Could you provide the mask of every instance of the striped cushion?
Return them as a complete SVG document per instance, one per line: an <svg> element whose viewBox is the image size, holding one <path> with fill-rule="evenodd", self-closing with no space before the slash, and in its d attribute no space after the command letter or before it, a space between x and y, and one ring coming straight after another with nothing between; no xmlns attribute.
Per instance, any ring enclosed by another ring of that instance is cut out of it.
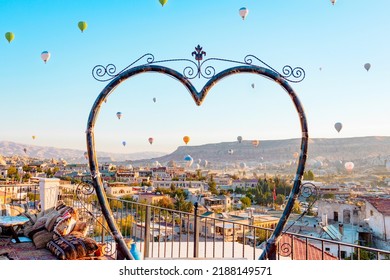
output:
<svg viewBox="0 0 390 280"><path fill-rule="evenodd" d="M58 236L49 242L47 243L47 247L58 259L63 260L72 260L88 256L94 253L98 248L97 242L91 238L85 237L84 238L81 234L79 235L70 234L66 236Z"/></svg>

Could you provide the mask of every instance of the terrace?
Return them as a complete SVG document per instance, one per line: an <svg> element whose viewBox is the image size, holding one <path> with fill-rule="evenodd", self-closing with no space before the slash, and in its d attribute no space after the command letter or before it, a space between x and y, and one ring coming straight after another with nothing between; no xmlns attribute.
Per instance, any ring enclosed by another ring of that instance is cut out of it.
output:
<svg viewBox="0 0 390 280"><path fill-rule="evenodd" d="M130 248L129 240L134 243L141 259L228 259L257 260L263 251L265 241L271 236L274 229L254 224L253 219L230 219L226 216L216 217L204 212L201 206L196 205L193 213L183 212L115 198L108 198L107 202L112 210L112 215L121 234ZM88 184L82 184L78 186L58 186L57 198L78 213L77 220L85 225L83 239L96 241L97 249L76 259L106 259L119 260L125 258L121 253L103 215L93 188ZM277 260L313 260L370 259L381 260L390 258L390 251L379 250L373 248L289 232L284 232L277 246ZM39 217L44 213L42 191L42 183L27 187L16 185L4 185L0 186L3 201L0 207L2 216L10 216L14 217L23 216L31 217L35 215ZM20 235L21 242L17 243L10 232L3 229L0 239L0 259L11 259L30 260L35 259L54 260L58 258L47 246L37 249L35 239L24 235L26 231L27 224L16 232ZM26 191L26 196L14 195ZM330 253L329 248L333 248Z"/></svg>

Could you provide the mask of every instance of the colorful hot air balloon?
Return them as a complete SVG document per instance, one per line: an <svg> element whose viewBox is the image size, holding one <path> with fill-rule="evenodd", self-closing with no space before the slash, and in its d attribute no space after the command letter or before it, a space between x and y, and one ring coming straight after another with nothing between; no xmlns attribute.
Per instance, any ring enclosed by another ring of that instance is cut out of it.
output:
<svg viewBox="0 0 390 280"><path fill-rule="evenodd" d="M23 149L25 153L27 153L27 149L25 148Z"/></svg>
<svg viewBox="0 0 390 280"><path fill-rule="evenodd" d="M344 166L347 171L350 172L352 171L354 167L354 163L352 162L346 162Z"/></svg>
<svg viewBox="0 0 390 280"><path fill-rule="evenodd" d="M330 0L333 6L336 2L336 0Z"/></svg>
<svg viewBox="0 0 390 280"><path fill-rule="evenodd" d="M255 88L255 84L253 82L251 85L252 88Z"/></svg>
<svg viewBox="0 0 390 280"><path fill-rule="evenodd" d="M189 136L185 136L184 135L183 140L185 143L186 144L188 144L189 140L190 142L190 137Z"/></svg>
<svg viewBox="0 0 390 280"><path fill-rule="evenodd" d="M238 136L237 139L240 144L242 141L242 136Z"/></svg>
<svg viewBox="0 0 390 280"><path fill-rule="evenodd" d="M50 59L51 55L48 51L44 51L41 53L41 57L44 62L47 63L48 60Z"/></svg>
<svg viewBox="0 0 390 280"><path fill-rule="evenodd" d="M152 144L153 144L154 139L151 137L149 138L148 139L149 143Z"/></svg>
<svg viewBox="0 0 390 280"><path fill-rule="evenodd" d="M14 33L10 32L6 32L5 35L5 37L9 43L14 40Z"/></svg>
<svg viewBox="0 0 390 280"><path fill-rule="evenodd" d="M371 64L370 63L366 63L365 62L364 67L368 72L371 67Z"/></svg>
<svg viewBox="0 0 390 280"><path fill-rule="evenodd" d="M35 137L33 134L32 139L35 140L36 136Z"/></svg>
<svg viewBox="0 0 390 280"><path fill-rule="evenodd" d="M243 7L239 9L239 14L244 21L247 15L248 15L249 11L247 8Z"/></svg>
<svg viewBox="0 0 390 280"><path fill-rule="evenodd" d="M163 6L169 1L167 0L159 0L160 4Z"/></svg>
<svg viewBox="0 0 390 280"><path fill-rule="evenodd" d="M80 32L84 32L84 30L86 30L88 25L87 24L85 21L79 21L78 24L78 28L82 31Z"/></svg>
<svg viewBox="0 0 390 280"><path fill-rule="evenodd" d="M156 98L154 96L153 101L155 104L156 102Z"/></svg>
<svg viewBox="0 0 390 280"><path fill-rule="evenodd" d="M126 146L126 141L123 141L122 144L124 146Z"/></svg>
<svg viewBox="0 0 390 280"><path fill-rule="evenodd" d="M234 153L233 149L229 149L228 152L229 155L232 155Z"/></svg>
<svg viewBox="0 0 390 280"><path fill-rule="evenodd" d="M296 152L293 154L293 156L295 159L298 158L299 154L300 153Z"/></svg>
<svg viewBox="0 0 390 280"><path fill-rule="evenodd" d="M336 122L334 126L338 133L339 132L340 132L342 128L342 123L338 122L337 123Z"/></svg>
<svg viewBox="0 0 390 280"><path fill-rule="evenodd" d="M187 155L187 157L186 155L184 159L187 163L187 167L190 167L191 166L193 162L193 158L189 155Z"/></svg>
<svg viewBox="0 0 390 280"><path fill-rule="evenodd" d="M117 112L116 115L118 119L121 119L122 115L122 113L121 112Z"/></svg>
<svg viewBox="0 0 390 280"><path fill-rule="evenodd" d="M258 140L252 140L252 145L255 147L259 146L260 141Z"/></svg>

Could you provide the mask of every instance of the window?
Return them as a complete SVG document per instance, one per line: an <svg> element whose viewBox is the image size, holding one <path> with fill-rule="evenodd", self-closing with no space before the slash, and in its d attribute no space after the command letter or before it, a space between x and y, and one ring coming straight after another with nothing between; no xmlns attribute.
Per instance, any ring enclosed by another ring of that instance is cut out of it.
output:
<svg viewBox="0 0 390 280"><path fill-rule="evenodd" d="M328 247L326 247L325 250L326 252L330 252L330 248Z"/></svg>
<svg viewBox="0 0 390 280"><path fill-rule="evenodd" d="M343 251L342 249L341 254L341 258L344 259L346 258L346 251Z"/></svg>

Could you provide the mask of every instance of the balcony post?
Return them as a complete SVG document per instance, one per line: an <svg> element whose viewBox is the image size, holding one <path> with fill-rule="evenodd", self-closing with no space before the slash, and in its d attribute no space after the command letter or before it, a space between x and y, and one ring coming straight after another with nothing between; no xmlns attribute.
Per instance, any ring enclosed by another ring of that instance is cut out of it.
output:
<svg viewBox="0 0 390 280"><path fill-rule="evenodd" d="M144 245L144 259L149 257L150 238L150 232L151 214L151 209L150 205L147 205L146 208L145 226Z"/></svg>
<svg viewBox="0 0 390 280"><path fill-rule="evenodd" d="M199 250L199 235L198 218L198 202L195 202L194 205L194 249L193 256L194 258L198 258Z"/></svg>

